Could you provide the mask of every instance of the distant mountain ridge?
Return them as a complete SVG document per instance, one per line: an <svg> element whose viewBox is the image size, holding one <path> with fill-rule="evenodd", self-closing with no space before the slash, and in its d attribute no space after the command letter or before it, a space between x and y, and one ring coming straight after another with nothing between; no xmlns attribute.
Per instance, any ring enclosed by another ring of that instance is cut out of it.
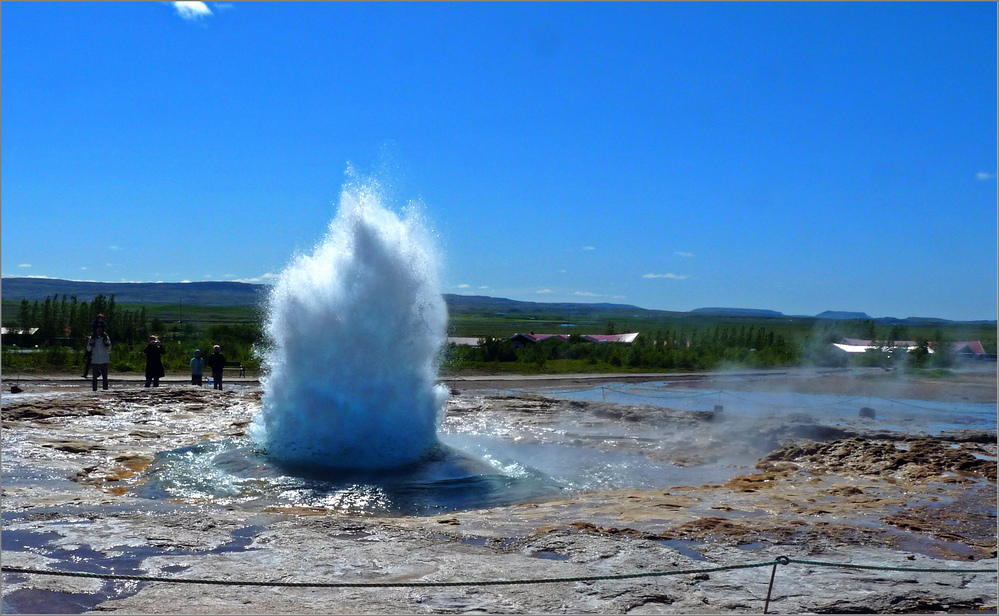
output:
<svg viewBox="0 0 999 616"><path fill-rule="evenodd" d="M723 308L719 307L709 307L707 308L700 308L690 311L694 313L722 316L745 316L768 317L783 317L783 313L777 311L762 309Z"/></svg>
<svg viewBox="0 0 999 616"><path fill-rule="evenodd" d="M872 320L872 317L862 312L832 311L825 311L815 316L817 318L822 319L845 320Z"/></svg>
<svg viewBox="0 0 999 616"><path fill-rule="evenodd" d="M117 303L136 304L180 304L214 306L256 306L265 298L269 289L268 285L236 282L132 283L113 283L78 281L44 278L3 278L0 282L0 290L4 299L20 301L25 298L30 301L41 300L57 295L75 296L81 301L89 301L101 294L107 297L114 295Z"/></svg>
<svg viewBox="0 0 999 616"><path fill-rule="evenodd" d="M98 295L115 296L116 302L124 304L177 304L211 306L260 306L266 299L271 285L224 281L169 283L120 283L77 281L47 278L6 277L0 280L0 291L4 300L42 301L55 295L75 296L81 301L89 301ZM922 325L945 324L955 322L947 319L920 317L900 319L892 317L873 318L863 312L827 311L813 317L802 315L789 316L774 310L714 307L700 308L688 312L652 310L628 304L563 302L559 303L533 302L486 296L443 294L449 308L467 312L512 313L544 313L561 317L589 314L598 311L611 317L615 314L626 314L632 316L677 316L681 315L768 318L803 318L857 320L870 320L881 324ZM994 320L979 320L972 323L995 323Z"/></svg>

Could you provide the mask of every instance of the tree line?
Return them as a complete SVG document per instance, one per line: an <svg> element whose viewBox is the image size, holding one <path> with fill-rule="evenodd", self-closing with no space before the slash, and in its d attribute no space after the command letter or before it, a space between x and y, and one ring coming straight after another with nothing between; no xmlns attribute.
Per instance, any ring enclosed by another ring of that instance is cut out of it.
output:
<svg viewBox="0 0 999 616"><path fill-rule="evenodd" d="M30 339L37 348L28 353L6 343L3 348L4 367L24 371L82 369L85 360L83 354L86 340L92 333L92 324L96 316L103 313L112 345L110 369L114 372L142 372L145 368L145 355L143 351L151 334L160 337L167 351L163 358L164 368L169 372L187 372L195 349L200 349L205 357L210 354L214 344L220 344L227 360L240 362L250 371L260 370L259 347L263 339L262 327L255 323L213 324L201 331L188 327L174 327L168 337L167 324L155 317L149 318L145 307L125 309L117 305L114 296L99 295L90 301L81 301L75 296L57 295L41 301L21 300L16 320L18 329L28 331L37 327L38 331Z"/></svg>

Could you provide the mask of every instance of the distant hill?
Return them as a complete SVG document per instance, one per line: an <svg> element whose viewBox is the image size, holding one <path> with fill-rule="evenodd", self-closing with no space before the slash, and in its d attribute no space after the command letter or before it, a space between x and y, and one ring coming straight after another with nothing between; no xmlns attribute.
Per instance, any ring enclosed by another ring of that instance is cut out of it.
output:
<svg viewBox="0 0 999 616"><path fill-rule="evenodd" d="M5 301L43 301L54 296L75 296L81 301L90 301L98 295L115 296L116 302L123 304L159 304L199 306L257 306L265 301L270 285L233 282L134 283L87 282L44 278L11 277L0 280L0 292ZM513 315L524 314L559 319L577 318L583 316L602 319L627 318L651 319L688 317L708 319L712 317L749 318L776 318L843 320L871 320L879 324L923 326L952 324L956 322L944 319L921 317L898 319L893 317L873 318L863 312L827 311L813 317L802 315L789 316L774 310L713 307L699 308L688 312L652 310L626 304L600 303L552 303L521 301L487 296L444 294L445 300L452 312ZM995 323L995 321L973 321L979 324Z"/></svg>
<svg viewBox="0 0 999 616"><path fill-rule="evenodd" d="M709 307L705 308L699 308L690 312L700 314L722 316L766 317L780 317L785 316L781 312L770 310L758 309L725 308L715 307Z"/></svg>
<svg viewBox="0 0 999 616"><path fill-rule="evenodd" d="M818 319L843 320L874 320L870 316L865 313L861 312L831 311L825 311L815 316Z"/></svg>
<svg viewBox="0 0 999 616"><path fill-rule="evenodd" d="M57 295L75 296L81 301L90 301L101 293L107 297L114 295L117 303L136 304L179 304L213 306L255 306L261 302L269 289L268 285L233 282L144 283L119 283L89 282L42 278L3 278L0 287L3 299L20 301L25 298L30 301L41 300Z"/></svg>

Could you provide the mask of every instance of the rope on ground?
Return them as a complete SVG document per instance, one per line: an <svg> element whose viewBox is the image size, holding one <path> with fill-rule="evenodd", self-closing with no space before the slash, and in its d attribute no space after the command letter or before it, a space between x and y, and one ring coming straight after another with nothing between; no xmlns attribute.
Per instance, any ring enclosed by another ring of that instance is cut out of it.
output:
<svg viewBox="0 0 999 616"><path fill-rule="evenodd" d="M912 572L948 573L955 574L998 573L996 567L964 569L933 567L901 567L807 560L782 556L770 561L676 570L587 576L469 581L376 582L301 582L217 580L67 571L62 571L6 566L0 566L3 573L13 573L92 578L129 581L217 585L334 588L440 587L518 585L582 582L630 579L717 572L731 570L794 564L855 569Z"/></svg>
<svg viewBox="0 0 999 616"><path fill-rule="evenodd" d="M6 566L0 567L3 573L16 573L105 579L127 581L244 586L350 588L427 587L488 586L563 583L629 579L715 572L728 570L772 566L775 561L760 562L668 571L655 571L625 574L548 578L496 580L468 581L384 582L292 582L270 581L241 581L198 579L100 573L49 570Z"/></svg>
<svg viewBox="0 0 999 616"><path fill-rule="evenodd" d="M985 569L959 569L935 567L897 567L877 565L865 565L849 563L829 562L789 558L788 563L802 564L816 566L834 567L854 569L871 570L896 571L917 572L948 573L999 573L996 567Z"/></svg>

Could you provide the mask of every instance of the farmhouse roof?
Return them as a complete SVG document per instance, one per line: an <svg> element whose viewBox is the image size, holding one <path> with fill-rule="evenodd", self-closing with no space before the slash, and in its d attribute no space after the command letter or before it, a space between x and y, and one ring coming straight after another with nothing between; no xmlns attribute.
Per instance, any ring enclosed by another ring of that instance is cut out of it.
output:
<svg viewBox="0 0 999 616"><path fill-rule="evenodd" d="M601 335L583 335L583 338L595 342L618 342L628 344L632 344L639 334L637 331L632 333Z"/></svg>
<svg viewBox="0 0 999 616"><path fill-rule="evenodd" d="M842 343L834 343L834 346L848 353L862 353L869 349L882 348L882 345L874 345L873 340L849 338L844 338ZM960 341L951 343L950 346L952 352L972 353L976 355L984 355L985 351L980 341ZM893 347L912 349L919 345L914 341L901 340L899 341L894 341ZM929 352L933 352L934 342L928 342Z"/></svg>
<svg viewBox="0 0 999 616"><path fill-rule="evenodd" d="M475 337L447 337L446 342L451 344L462 345L466 345L475 347L478 346L479 338Z"/></svg>
<svg viewBox="0 0 999 616"><path fill-rule="evenodd" d="M4 327L0 327L0 334L6 335L7 334L23 335L24 334L32 335L36 333L40 328L36 327L27 329L15 329Z"/></svg>
<svg viewBox="0 0 999 616"><path fill-rule="evenodd" d="M532 332L530 333L516 333L511 339L525 340L532 342L539 342L549 338L556 337L564 340L568 340L568 335L564 334L536 334Z"/></svg>

